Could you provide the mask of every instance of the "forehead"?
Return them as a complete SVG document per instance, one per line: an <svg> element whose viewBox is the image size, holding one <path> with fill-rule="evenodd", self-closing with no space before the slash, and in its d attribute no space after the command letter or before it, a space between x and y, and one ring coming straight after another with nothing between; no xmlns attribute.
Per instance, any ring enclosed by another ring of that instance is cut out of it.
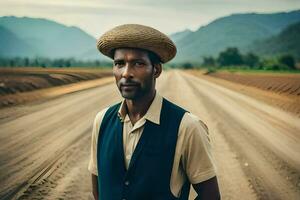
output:
<svg viewBox="0 0 300 200"><path fill-rule="evenodd" d="M119 48L115 50L114 55L114 60L119 59L149 59L148 54L148 52L146 50L134 48Z"/></svg>

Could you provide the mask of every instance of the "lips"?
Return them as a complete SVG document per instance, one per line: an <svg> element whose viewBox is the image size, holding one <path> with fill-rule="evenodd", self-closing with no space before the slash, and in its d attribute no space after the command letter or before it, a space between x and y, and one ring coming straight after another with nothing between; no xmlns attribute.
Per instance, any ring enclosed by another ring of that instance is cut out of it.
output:
<svg viewBox="0 0 300 200"><path fill-rule="evenodd" d="M139 86L136 84L124 84L120 86L123 88L134 88Z"/></svg>
<svg viewBox="0 0 300 200"><path fill-rule="evenodd" d="M121 81L120 84L121 87L125 86L123 87L135 87L139 85L138 83L131 81L123 81L125 82Z"/></svg>
<svg viewBox="0 0 300 200"><path fill-rule="evenodd" d="M136 83L123 83L122 85L121 83L121 88L128 89L132 89L138 87L138 84Z"/></svg>
<svg viewBox="0 0 300 200"><path fill-rule="evenodd" d="M138 86L138 84L123 84L120 86Z"/></svg>
<svg viewBox="0 0 300 200"><path fill-rule="evenodd" d="M131 80L122 79L122 81L121 79L119 83L120 85L120 89L125 90L136 90L139 86L140 88L140 84L138 82Z"/></svg>

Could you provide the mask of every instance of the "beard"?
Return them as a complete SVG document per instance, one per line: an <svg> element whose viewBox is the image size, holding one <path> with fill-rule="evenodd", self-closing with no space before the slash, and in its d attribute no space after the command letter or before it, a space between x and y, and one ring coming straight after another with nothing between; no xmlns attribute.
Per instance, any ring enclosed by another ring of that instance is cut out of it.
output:
<svg viewBox="0 0 300 200"><path fill-rule="evenodd" d="M149 79L145 80L143 84L140 83L140 82L132 80L121 79L118 83L118 88L123 98L127 99L134 100L138 99L144 96L150 92L153 86L153 79L150 79L153 77L149 77Z"/></svg>

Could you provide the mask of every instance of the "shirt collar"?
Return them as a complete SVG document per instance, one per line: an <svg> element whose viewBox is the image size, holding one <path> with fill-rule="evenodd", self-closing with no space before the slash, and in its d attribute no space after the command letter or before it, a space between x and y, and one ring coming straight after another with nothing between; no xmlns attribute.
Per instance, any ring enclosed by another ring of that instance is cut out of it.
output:
<svg viewBox="0 0 300 200"><path fill-rule="evenodd" d="M160 116L162 105L163 98L156 92L154 99L151 104L145 115L142 117L154 123L159 125L160 123ZM120 107L118 111L118 115L122 123L125 119L127 114L125 99L122 102ZM128 119L130 118L128 117L126 118Z"/></svg>

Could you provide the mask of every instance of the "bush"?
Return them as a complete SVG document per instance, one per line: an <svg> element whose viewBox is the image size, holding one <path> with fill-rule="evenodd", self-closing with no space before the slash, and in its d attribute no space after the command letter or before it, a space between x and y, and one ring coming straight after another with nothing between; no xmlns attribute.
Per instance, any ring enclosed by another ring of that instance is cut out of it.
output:
<svg viewBox="0 0 300 200"><path fill-rule="evenodd" d="M252 53L250 53L246 54L244 57L243 55L243 60L244 64L248 66L253 67L257 66L259 63L259 57L256 55Z"/></svg>
<svg viewBox="0 0 300 200"><path fill-rule="evenodd" d="M285 65L278 62L278 60L274 59L267 59L263 61L262 61L260 65L261 69L268 70L288 70L289 68Z"/></svg>
<svg viewBox="0 0 300 200"><path fill-rule="evenodd" d="M207 67L211 66L215 66L216 65L216 61L213 57L209 56L210 57L203 57L203 61L201 65L204 66L209 66Z"/></svg>
<svg viewBox="0 0 300 200"><path fill-rule="evenodd" d="M228 48L224 51L219 54L218 61L221 66L227 66L234 65L232 66L242 65L243 63L242 55L240 53L238 49L234 47L229 47L231 48Z"/></svg>
<svg viewBox="0 0 300 200"><path fill-rule="evenodd" d="M296 63L294 57L291 55L284 55L279 58L279 63L285 65L290 69L296 69Z"/></svg>
<svg viewBox="0 0 300 200"><path fill-rule="evenodd" d="M208 74L215 73L217 70L214 68L208 68L206 72L203 74Z"/></svg>
<svg viewBox="0 0 300 200"><path fill-rule="evenodd" d="M194 66L190 63L189 62L185 63L182 65L183 69L192 69L193 67Z"/></svg>

